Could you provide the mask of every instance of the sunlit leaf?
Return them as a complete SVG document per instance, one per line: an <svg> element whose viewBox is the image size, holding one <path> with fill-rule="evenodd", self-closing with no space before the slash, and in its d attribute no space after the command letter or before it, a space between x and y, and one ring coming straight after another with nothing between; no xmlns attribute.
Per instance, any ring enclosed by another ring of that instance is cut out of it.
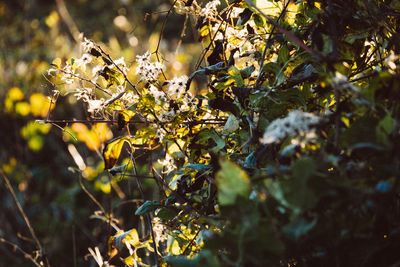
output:
<svg viewBox="0 0 400 267"><path fill-rule="evenodd" d="M19 102L15 104L15 112L19 115L24 116L26 116L30 113L31 109L30 105L26 102Z"/></svg>
<svg viewBox="0 0 400 267"><path fill-rule="evenodd" d="M103 151L103 156L105 164L105 169L111 169L117 162L121 153L122 148L125 142L130 142L130 138L126 137L120 137L111 140L108 142L106 144Z"/></svg>
<svg viewBox="0 0 400 267"><path fill-rule="evenodd" d="M124 128L127 123L134 117L135 113L134 111L130 110L123 110L118 113L118 123L119 129L120 129Z"/></svg>
<svg viewBox="0 0 400 267"><path fill-rule="evenodd" d="M115 234L113 241L113 245L119 250L121 250L123 246L124 243L128 243L133 246L135 247L139 245L140 243L139 237L136 229L134 228L130 230L116 235Z"/></svg>
<svg viewBox="0 0 400 267"><path fill-rule="evenodd" d="M7 93L7 98L11 99L14 103L14 101L18 101L23 100L24 96L24 93L17 87L12 87Z"/></svg>
<svg viewBox="0 0 400 267"><path fill-rule="evenodd" d="M30 101L31 111L34 116L39 116L44 117L48 114L49 110L54 109L55 105L52 105L50 109L50 101L48 101L44 95L40 93L35 93L30 96Z"/></svg>
<svg viewBox="0 0 400 267"><path fill-rule="evenodd" d="M248 175L240 167L233 163L228 160L220 160L221 169L216 175L217 182L218 188L218 200L219 204L224 206L229 205L233 205L239 196L245 198L249 197L250 191L250 181Z"/></svg>

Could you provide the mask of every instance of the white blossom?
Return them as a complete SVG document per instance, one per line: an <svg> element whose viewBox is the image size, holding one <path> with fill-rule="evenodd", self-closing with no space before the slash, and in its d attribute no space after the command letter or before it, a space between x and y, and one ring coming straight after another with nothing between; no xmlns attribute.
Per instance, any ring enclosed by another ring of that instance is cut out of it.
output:
<svg viewBox="0 0 400 267"><path fill-rule="evenodd" d="M67 62L66 63L66 64L62 70L62 75L61 80L65 82L67 84L72 84L74 81L75 72L71 65Z"/></svg>
<svg viewBox="0 0 400 267"><path fill-rule="evenodd" d="M162 142L165 137L166 133L166 132L163 128L159 127L157 129L156 136L159 140L160 144Z"/></svg>
<svg viewBox="0 0 400 267"><path fill-rule="evenodd" d="M207 3L203 9L202 7L201 14L208 18L215 18L217 15L218 14L217 7L218 6L220 5L220 1L218 0L214 0L212 1Z"/></svg>
<svg viewBox="0 0 400 267"><path fill-rule="evenodd" d="M90 101L89 100L89 96L92 95L93 91L93 89L91 88L79 88L75 90L74 96L75 96L77 100L81 100L81 99L86 102Z"/></svg>
<svg viewBox="0 0 400 267"><path fill-rule="evenodd" d="M168 82L168 88L167 93L170 98L175 100L181 98L184 93L185 93L188 77L184 75L178 78L176 77Z"/></svg>
<svg viewBox="0 0 400 267"><path fill-rule="evenodd" d="M265 132L261 142L265 144L269 144L274 143L283 139L289 136L292 137L300 136L306 139L315 137L315 130L314 126L320 122L321 118L311 113L304 112L297 110L291 112L284 118L279 118L270 123Z"/></svg>
<svg viewBox="0 0 400 267"><path fill-rule="evenodd" d="M162 122L166 122L171 120L176 116L176 112L173 110L169 111L166 111L162 113L158 116L158 119Z"/></svg>
<svg viewBox="0 0 400 267"><path fill-rule="evenodd" d="M144 55L136 57L136 62L137 60L138 65L136 69L136 75L140 75L142 80L144 80L148 82L154 82L159 76L161 74L164 67L162 63L158 62L152 63L150 60L150 53L147 51Z"/></svg>
<svg viewBox="0 0 400 267"><path fill-rule="evenodd" d="M126 73L130 70L129 69L126 64L124 58L125 57L122 57L114 61L114 65L120 69L126 76L128 74Z"/></svg>
<svg viewBox="0 0 400 267"><path fill-rule="evenodd" d="M95 43L94 42L90 40L85 37L84 36L84 40L85 41L81 42L81 46L84 53L88 53L89 52L94 48L96 47Z"/></svg>
<svg viewBox="0 0 400 267"><path fill-rule="evenodd" d="M164 168L163 173L165 173L167 174L171 172L176 169L176 164L175 166L174 158L167 153L164 160L158 160L158 161L163 167Z"/></svg>
<svg viewBox="0 0 400 267"><path fill-rule="evenodd" d="M358 88L349 82L348 78L344 75L338 72L336 72L334 77L332 79L332 84L334 88L343 89L348 89L354 91L358 91Z"/></svg>
<svg viewBox="0 0 400 267"><path fill-rule="evenodd" d="M164 92L160 90L156 87L154 85L150 84L149 89L151 95L157 100L163 100L164 97L165 99L165 94Z"/></svg>
<svg viewBox="0 0 400 267"><path fill-rule="evenodd" d="M165 242L168 238L168 236L165 232L166 228L164 224L162 222L160 218L154 217L153 220L153 228L155 239L155 241L158 245L159 246L161 242Z"/></svg>
<svg viewBox="0 0 400 267"><path fill-rule="evenodd" d="M86 65L87 64L91 62L92 60L92 56L90 54L86 53L85 53L81 56L82 57L78 59L74 62L77 64L77 67L81 67L81 66L85 67Z"/></svg>
<svg viewBox="0 0 400 267"><path fill-rule="evenodd" d="M103 99L94 99L92 100L88 100L87 102L89 106L88 108L88 112L97 112L105 108L105 104L104 106L105 100Z"/></svg>

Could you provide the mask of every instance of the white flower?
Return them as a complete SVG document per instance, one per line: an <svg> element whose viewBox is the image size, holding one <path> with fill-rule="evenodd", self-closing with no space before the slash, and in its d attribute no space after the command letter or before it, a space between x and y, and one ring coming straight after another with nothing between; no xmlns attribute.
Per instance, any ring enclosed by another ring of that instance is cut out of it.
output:
<svg viewBox="0 0 400 267"><path fill-rule="evenodd" d="M149 87L150 93L156 100L163 100L161 99L165 98L165 94L164 92L160 90L156 87L153 85L151 83Z"/></svg>
<svg viewBox="0 0 400 267"><path fill-rule="evenodd" d="M126 75L129 70L129 69L126 64L124 58L125 57L122 57L114 61L114 65L117 67L118 66L122 71L122 72Z"/></svg>
<svg viewBox="0 0 400 267"><path fill-rule="evenodd" d="M321 118L311 113L304 112L297 110L290 112L285 118L281 118L277 119L270 123L265 132L261 142L265 144L270 144L281 140L289 136L293 137L296 136L304 137L306 139L315 137L315 130L314 126L320 122Z"/></svg>
<svg viewBox="0 0 400 267"><path fill-rule="evenodd" d="M88 53L89 52L94 48L95 48L95 44L94 42L90 40L85 37L84 36L84 40L85 41L81 42L81 46L84 53Z"/></svg>
<svg viewBox="0 0 400 267"><path fill-rule="evenodd" d="M77 64L77 67L81 67L81 66L85 67L86 65L87 64L91 62L92 60L92 56L90 54L86 53L84 53L79 59L74 62Z"/></svg>
<svg viewBox="0 0 400 267"><path fill-rule="evenodd" d="M48 75L50 75L54 72L55 73L57 73L59 70L55 68L51 68L49 69L48 70Z"/></svg>
<svg viewBox="0 0 400 267"><path fill-rule="evenodd" d="M88 100L87 102L89 106L88 108L88 112L97 112L103 109L104 109L105 105L103 104L105 103L104 99L94 99L92 100Z"/></svg>
<svg viewBox="0 0 400 267"><path fill-rule="evenodd" d="M71 65L67 62L66 63L66 64L62 70L62 75L61 80L62 80L67 84L72 84L74 81L75 72Z"/></svg>
<svg viewBox="0 0 400 267"><path fill-rule="evenodd" d="M347 77L344 75L338 72L336 72L334 77L332 79L332 84L334 88L343 89L347 89L358 92L358 88L349 82Z"/></svg>
<svg viewBox="0 0 400 267"><path fill-rule="evenodd" d="M161 113L159 117L158 115L158 119L162 122L166 122L172 120L174 118L176 114L174 110L172 110L170 111Z"/></svg>
<svg viewBox="0 0 400 267"><path fill-rule="evenodd" d="M136 57L136 62L137 60L138 65L136 69L136 75L140 75L142 80L144 80L148 82L154 82L159 76L161 74L164 67L162 63L158 62L154 63L150 62L150 53L147 51L144 55Z"/></svg>
<svg viewBox="0 0 400 267"><path fill-rule="evenodd" d="M93 93L93 89L91 88L79 88L75 91L74 95L78 101L79 100L81 99L85 102L88 102L89 100L89 96Z"/></svg>
<svg viewBox="0 0 400 267"><path fill-rule="evenodd" d="M156 136L159 140L160 144L162 142L165 137L166 133L166 132L163 128L159 127L157 129Z"/></svg>
<svg viewBox="0 0 400 267"><path fill-rule="evenodd" d="M158 160L158 161L164 168L163 173L165 173L167 174L171 172L176 169L176 166L173 157L171 156L167 153L164 160Z"/></svg>
<svg viewBox="0 0 400 267"><path fill-rule="evenodd" d="M180 99L185 92L187 83L188 77L184 75L178 78L176 77L168 82L168 88L167 93L170 98L176 100L176 99Z"/></svg>
<svg viewBox="0 0 400 267"><path fill-rule="evenodd" d="M167 236L165 232L166 228L164 224L163 225L160 218L154 217L153 220L153 228L155 239L155 241L158 245L159 247L160 243L161 242L165 242L168 238L168 234Z"/></svg>
<svg viewBox="0 0 400 267"><path fill-rule="evenodd" d="M214 18L216 17L218 13L217 8L218 5L220 5L220 1L218 0L214 0L212 1L207 3L203 9L202 7L201 14L208 18Z"/></svg>

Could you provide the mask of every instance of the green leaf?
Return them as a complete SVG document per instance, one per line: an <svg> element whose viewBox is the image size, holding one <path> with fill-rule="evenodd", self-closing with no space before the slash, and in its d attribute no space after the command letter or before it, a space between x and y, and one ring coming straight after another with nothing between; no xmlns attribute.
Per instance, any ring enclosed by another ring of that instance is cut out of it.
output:
<svg viewBox="0 0 400 267"><path fill-rule="evenodd" d="M392 133L393 129L393 120L389 113L383 118L383 119L379 121L378 125L376 127L376 135L379 142L386 144L388 143L388 135Z"/></svg>
<svg viewBox="0 0 400 267"><path fill-rule="evenodd" d="M221 170L217 172L216 177L218 188L218 200L219 204L224 206L229 205L233 205L238 197L248 198L250 193L250 181L248 175L240 167L233 163L228 160L220 160Z"/></svg>
<svg viewBox="0 0 400 267"><path fill-rule="evenodd" d="M316 170L316 164L315 164L313 159L311 158L302 158L295 162L295 163L292 168L293 174L293 175L295 178L307 180Z"/></svg>
<svg viewBox="0 0 400 267"><path fill-rule="evenodd" d="M268 62L270 63L265 64L262 69L261 71L262 73L267 72L271 72L275 74L275 75L279 73L281 68L279 65L279 64L272 62Z"/></svg>
<svg viewBox="0 0 400 267"><path fill-rule="evenodd" d="M210 165L200 164L189 164L183 167L199 171L206 170L210 170L211 168L211 166Z"/></svg>
<svg viewBox="0 0 400 267"><path fill-rule="evenodd" d="M155 201L147 201L143 204L136 210L135 215L142 215L155 210L158 208L163 207L160 203L161 202Z"/></svg>
<svg viewBox="0 0 400 267"><path fill-rule="evenodd" d="M239 127L239 121L232 113L228 118L227 122L226 122L222 132L222 134L229 134L235 132Z"/></svg>
<svg viewBox="0 0 400 267"><path fill-rule="evenodd" d="M231 66L228 71L228 74L235 80L236 86L240 87L244 86L244 82L242 77L241 74L240 70L234 66Z"/></svg>
<svg viewBox="0 0 400 267"><path fill-rule="evenodd" d="M255 67L252 65L250 66L245 68L241 70L240 69L240 73L243 79L249 78L254 71L255 71Z"/></svg>
<svg viewBox="0 0 400 267"><path fill-rule="evenodd" d="M289 57L289 51L287 47L287 45L282 45L279 51L278 58L278 62L283 65L288 61Z"/></svg>
<svg viewBox="0 0 400 267"><path fill-rule="evenodd" d="M264 26L264 20L262 16L256 13L255 14L254 12L252 16L254 21L256 25L257 26L263 28Z"/></svg>
<svg viewBox="0 0 400 267"><path fill-rule="evenodd" d="M105 170L111 169L116 164L118 160L124 143L126 142L130 143L130 138L126 137L120 137L111 140L108 142L106 144L103 151L103 156L105 164Z"/></svg>
<svg viewBox="0 0 400 267"><path fill-rule="evenodd" d="M177 216L177 214L180 212L176 209L171 207L164 207L160 209L155 216L161 219L166 220L170 220Z"/></svg>
<svg viewBox="0 0 400 267"><path fill-rule="evenodd" d="M123 111L119 111L118 116L118 123L119 129L120 129L124 128L127 123L135 116L135 112L131 110L121 110Z"/></svg>
<svg viewBox="0 0 400 267"><path fill-rule="evenodd" d="M299 214L303 210L313 207L317 200L317 199L314 193L311 189L308 184L310 179L317 169L317 167L313 159L309 158L302 158L297 161L293 164L292 168L293 177L287 179L277 180L273 180L267 179L265 182L272 196L280 202L283 206L291 209L295 214Z"/></svg>

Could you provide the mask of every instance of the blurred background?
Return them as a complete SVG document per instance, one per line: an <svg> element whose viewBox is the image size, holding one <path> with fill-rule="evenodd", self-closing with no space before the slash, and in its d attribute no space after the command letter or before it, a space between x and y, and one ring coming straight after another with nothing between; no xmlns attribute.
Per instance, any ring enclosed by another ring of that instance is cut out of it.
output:
<svg viewBox="0 0 400 267"><path fill-rule="evenodd" d="M64 0L7 0L0 3L0 167L4 176L8 178L47 255L52 266L95 266L93 259L85 257L88 253L88 248L98 246L105 255L108 235L108 225L93 213L99 209L82 189L82 185L108 210L112 209L116 217L120 219L119 225L126 229L133 227L138 223L134 215L139 195L129 180L110 181L105 171L101 155L103 142L112 138L116 132L116 126L101 124L94 125L78 124L68 125L68 135L60 128L53 125L35 122L48 116L50 104L48 96L52 94L53 86L46 78L47 71L53 59L58 57L63 60L80 57L79 41L82 37L81 33L101 45L114 58L124 57L128 65L134 63L135 57L147 51L155 52L163 22L172 2L167 0L122 0L116 1ZM27 253L34 256L36 245L6 183L2 176L0 183L0 266L34 266L13 243ZM160 51L169 76L188 74L195 64L202 48L193 42L197 40L193 29L195 22L173 11L168 18L160 45ZM52 108L50 119L82 119L86 118L83 105L67 96L61 96ZM77 171L78 167L73 158L74 150L84 159L85 166L82 177ZM145 193L150 197L154 194L152 182L146 180L144 185ZM78 140L70 139L69 134L74 135Z"/></svg>

